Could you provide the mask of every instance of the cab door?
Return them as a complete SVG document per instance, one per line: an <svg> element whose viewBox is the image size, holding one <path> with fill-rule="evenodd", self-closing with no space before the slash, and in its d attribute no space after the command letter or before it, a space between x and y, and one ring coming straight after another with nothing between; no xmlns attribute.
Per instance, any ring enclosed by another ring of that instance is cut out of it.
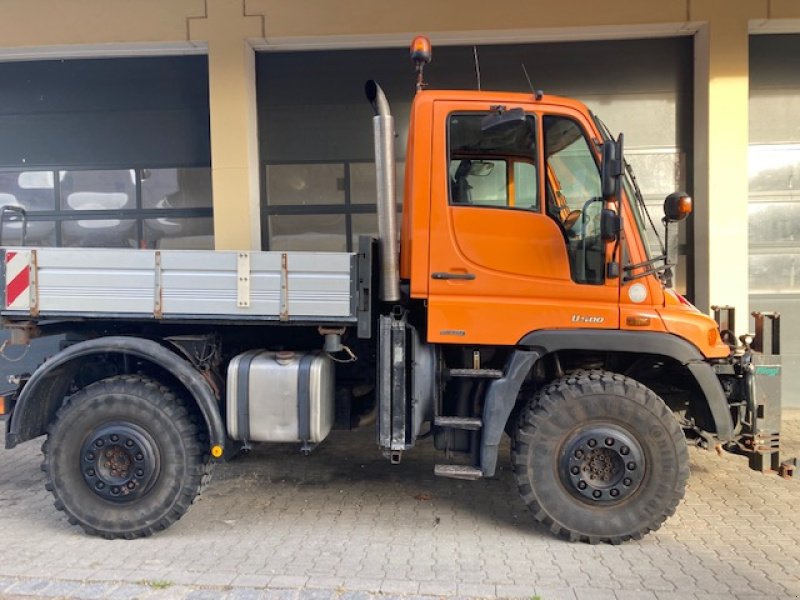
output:
<svg viewBox="0 0 800 600"><path fill-rule="evenodd" d="M529 105L508 105L502 109L524 108L524 117L515 125L486 130L483 118L498 107L481 102L439 101L435 103L431 200L428 315L428 339L433 342L513 345L528 332L540 329L587 328L618 328L618 280L605 281L605 258L610 249L599 238L600 175L582 116L578 111Z"/></svg>

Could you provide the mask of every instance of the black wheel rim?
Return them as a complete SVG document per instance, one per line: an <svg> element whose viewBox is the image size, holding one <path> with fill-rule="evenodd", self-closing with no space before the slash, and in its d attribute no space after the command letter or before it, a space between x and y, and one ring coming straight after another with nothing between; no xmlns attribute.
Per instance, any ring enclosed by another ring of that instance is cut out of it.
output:
<svg viewBox="0 0 800 600"><path fill-rule="evenodd" d="M81 448L80 466L85 482L94 493L104 499L116 503L129 502L141 497L149 491L157 479L160 471L160 457L156 443L150 434L143 429L131 423L107 423L91 432Z"/></svg>
<svg viewBox="0 0 800 600"><path fill-rule="evenodd" d="M641 485L646 473L645 456L641 446L633 435L622 427L611 424L596 424L583 427L572 433L564 444L559 467L561 482L569 491L583 500L596 504L606 505L619 503L634 495Z"/></svg>

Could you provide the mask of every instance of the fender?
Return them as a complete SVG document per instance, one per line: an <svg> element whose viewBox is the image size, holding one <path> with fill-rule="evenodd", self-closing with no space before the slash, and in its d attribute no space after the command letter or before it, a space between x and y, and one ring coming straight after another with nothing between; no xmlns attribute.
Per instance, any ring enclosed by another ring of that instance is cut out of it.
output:
<svg viewBox="0 0 800 600"><path fill-rule="evenodd" d="M616 330L543 330L526 334L517 344L522 348L514 351L507 364L504 377L492 382L487 393L483 416L483 434L481 444L481 468L484 476L491 476L495 473L498 454L498 448L506 422L514 407L523 381L538 360L549 353L566 350L603 350L641 354L651 354L669 357L684 365L692 375L706 399L717 430L717 436L720 441L731 441L734 437L734 428L724 391L712 367L704 358L697 348L682 338L671 334L648 332L632 332Z"/></svg>
<svg viewBox="0 0 800 600"><path fill-rule="evenodd" d="M122 336L109 336L85 341L70 346L43 363L33 374L21 392L11 415L6 436L6 448L13 448L18 444L42 435L60 407L70 381L80 365L79 358L101 353L116 353L138 357L154 363L167 370L185 386L201 410L207 424L210 438L210 446L219 445L226 447L226 433L215 396L210 386L188 361L156 342L148 339Z"/></svg>
<svg viewBox="0 0 800 600"><path fill-rule="evenodd" d="M515 405L522 384L536 362L542 355L539 351L533 350L529 351L517 350L509 358L502 378L492 381L487 391L483 414L483 429L481 441L481 469L484 476L489 477L494 475L498 457L499 444L507 421Z"/></svg>

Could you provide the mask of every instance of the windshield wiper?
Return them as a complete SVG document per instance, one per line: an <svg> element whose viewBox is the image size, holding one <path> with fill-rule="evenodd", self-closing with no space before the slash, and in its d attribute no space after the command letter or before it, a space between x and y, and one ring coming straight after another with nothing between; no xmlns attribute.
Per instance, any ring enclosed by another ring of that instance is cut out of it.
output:
<svg viewBox="0 0 800 600"><path fill-rule="evenodd" d="M630 179L634 189L634 193L638 205L647 218L659 243L662 254L666 253L663 241L661 238L644 201L636 176L629 162L625 159L624 164L627 173Z"/></svg>

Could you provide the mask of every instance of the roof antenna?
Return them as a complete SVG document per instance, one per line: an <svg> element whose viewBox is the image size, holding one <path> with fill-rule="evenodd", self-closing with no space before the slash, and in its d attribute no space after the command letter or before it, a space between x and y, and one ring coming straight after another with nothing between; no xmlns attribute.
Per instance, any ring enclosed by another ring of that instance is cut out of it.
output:
<svg viewBox="0 0 800 600"><path fill-rule="evenodd" d="M481 78L479 60L477 49L477 45L473 45L473 49L475 66L477 81L477 87L478 91L481 91Z"/></svg>
<svg viewBox="0 0 800 600"><path fill-rule="evenodd" d="M521 66L529 87L532 93L534 94L535 100L540 101L543 97L543 90L535 90L528 73L526 67L524 63L522 63Z"/></svg>

